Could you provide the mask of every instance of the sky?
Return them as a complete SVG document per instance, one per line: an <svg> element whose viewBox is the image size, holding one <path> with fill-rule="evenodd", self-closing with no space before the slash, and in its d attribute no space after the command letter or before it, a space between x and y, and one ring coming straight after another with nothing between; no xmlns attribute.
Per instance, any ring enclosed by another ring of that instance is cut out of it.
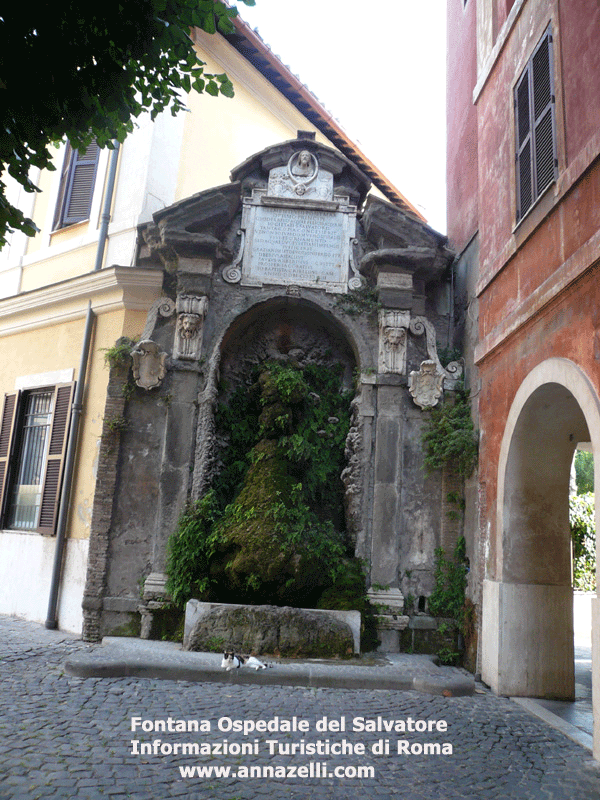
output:
<svg viewBox="0 0 600 800"><path fill-rule="evenodd" d="M254 8L239 3L240 14L251 27L256 29L272 50L313 93L369 158L426 218L430 225L442 233L446 232L445 189L445 71L446 33L445 0L257 0Z"/></svg>

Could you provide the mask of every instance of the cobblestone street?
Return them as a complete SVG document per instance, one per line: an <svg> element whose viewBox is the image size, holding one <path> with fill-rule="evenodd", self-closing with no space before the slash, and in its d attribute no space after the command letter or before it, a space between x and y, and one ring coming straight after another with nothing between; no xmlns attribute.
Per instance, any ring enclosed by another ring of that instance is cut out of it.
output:
<svg viewBox="0 0 600 800"><path fill-rule="evenodd" d="M471 800L600 800L600 767L593 762L589 752L527 713L516 704L482 690L472 697L435 697L415 692L366 691L194 683L125 678L83 679L65 675L61 665L68 656L91 647L69 636L12 618L0 617L0 798L25 800L48 798L159 800L178 797L226 800L245 800L251 798L347 798L356 796L376 800L427 800L467 798ZM218 728L218 720L290 720L294 717L309 722L308 732L232 733ZM353 720L360 717L376 720L431 720L447 722L447 731L419 732L353 731ZM147 720L209 720L211 732L131 732L131 717ZM352 753L271 755L266 740L277 740L285 751L290 743L322 741L322 748L344 742ZM271 766L309 769L326 768L331 777L287 777L243 778L245 768ZM217 744L226 740L234 754L194 755L172 753L175 743ZM182 777L181 766L230 767L230 775ZM345 717L346 731L317 731L314 724L325 717L335 722ZM450 743L451 755L419 753L425 743ZM158 750L144 755L132 753L132 739ZM244 756L237 752L239 743L250 743L259 753ZM390 755L373 753L372 746L389 740ZM397 754L397 740L402 742L415 752ZM374 777L359 776L363 767L374 767ZM343 767L348 777L332 777L333 769Z"/></svg>

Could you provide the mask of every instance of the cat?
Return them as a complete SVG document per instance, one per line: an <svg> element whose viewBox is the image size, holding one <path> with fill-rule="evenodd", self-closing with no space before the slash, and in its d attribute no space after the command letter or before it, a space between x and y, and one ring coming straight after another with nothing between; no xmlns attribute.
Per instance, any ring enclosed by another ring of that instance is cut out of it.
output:
<svg viewBox="0 0 600 800"><path fill-rule="evenodd" d="M227 671L245 666L256 670L271 667L271 665L264 663L255 657L253 656L246 656L236 655L233 650L228 650L223 652L223 658L220 666Z"/></svg>

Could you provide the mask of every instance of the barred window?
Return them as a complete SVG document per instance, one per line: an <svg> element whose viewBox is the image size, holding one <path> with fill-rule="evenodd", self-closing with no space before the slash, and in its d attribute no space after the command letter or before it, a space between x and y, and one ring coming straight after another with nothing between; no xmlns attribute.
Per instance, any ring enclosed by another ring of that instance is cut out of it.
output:
<svg viewBox="0 0 600 800"><path fill-rule="evenodd" d="M536 48L516 86L514 96L516 131L516 148L517 222L521 220L547 188L556 180L558 163L556 153L555 103L553 73L552 34L549 26Z"/></svg>
<svg viewBox="0 0 600 800"><path fill-rule="evenodd" d="M58 386L6 394L0 429L0 521L3 528L34 531L52 535L55 530L70 416L70 410L74 384L63 384Z"/></svg>

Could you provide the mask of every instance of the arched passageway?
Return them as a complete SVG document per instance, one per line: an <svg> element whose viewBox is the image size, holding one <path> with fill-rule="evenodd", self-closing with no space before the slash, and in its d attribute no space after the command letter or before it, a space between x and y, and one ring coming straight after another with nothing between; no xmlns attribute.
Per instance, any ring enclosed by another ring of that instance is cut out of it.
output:
<svg viewBox="0 0 600 800"><path fill-rule="evenodd" d="M498 465L495 555L488 564L488 577L484 582L482 632L482 677L499 694L574 699L571 555L568 509L569 476L574 450L579 442L590 442L596 453L600 439L600 417L598 399L591 382L576 365L565 359L549 359L536 367L519 388L507 419Z"/></svg>

